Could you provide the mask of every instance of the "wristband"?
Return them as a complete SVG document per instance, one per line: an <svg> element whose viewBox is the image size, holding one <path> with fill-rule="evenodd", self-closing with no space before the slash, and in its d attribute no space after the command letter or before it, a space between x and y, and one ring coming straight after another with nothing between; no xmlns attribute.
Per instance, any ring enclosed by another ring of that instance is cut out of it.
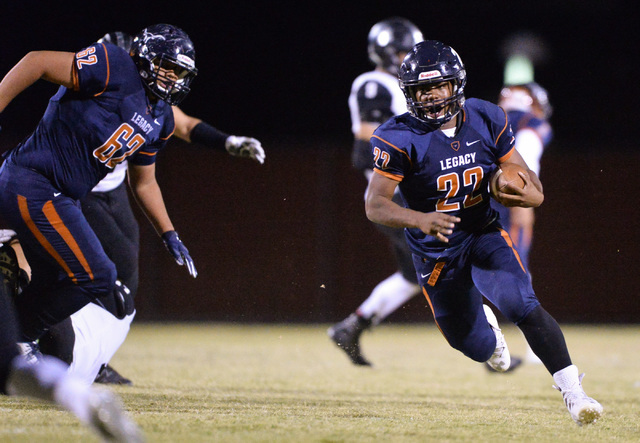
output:
<svg viewBox="0 0 640 443"><path fill-rule="evenodd" d="M225 142L229 135L204 122L199 122L192 130L190 134L190 138L193 143L199 143L205 146L221 150L225 150Z"/></svg>

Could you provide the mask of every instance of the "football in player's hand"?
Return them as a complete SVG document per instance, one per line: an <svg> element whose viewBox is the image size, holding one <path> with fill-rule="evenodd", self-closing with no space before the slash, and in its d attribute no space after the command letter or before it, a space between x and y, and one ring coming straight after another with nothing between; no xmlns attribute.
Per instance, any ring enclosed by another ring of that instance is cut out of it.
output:
<svg viewBox="0 0 640 443"><path fill-rule="evenodd" d="M510 185L519 188L523 188L525 183L521 176L517 173L522 172L528 177L526 169L516 164L510 163L504 163L494 170L490 178L490 186L491 194L495 197L497 196L497 192L500 191L508 194L512 193L508 187Z"/></svg>

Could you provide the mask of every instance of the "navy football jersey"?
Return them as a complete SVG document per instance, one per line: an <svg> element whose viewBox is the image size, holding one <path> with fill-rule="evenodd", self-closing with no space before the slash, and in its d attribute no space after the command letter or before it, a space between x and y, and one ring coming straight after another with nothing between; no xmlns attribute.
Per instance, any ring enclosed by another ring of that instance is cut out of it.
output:
<svg viewBox="0 0 640 443"><path fill-rule="evenodd" d="M416 228L404 229L411 249L418 254L438 252L460 244L470 232L478 232L495 219L497 213L491 208L488 184L489 176L495 165L508 159L514 148L514 136L504 111L494 104L478 99L468 99L461 112L462 123L455 137L448 137L440 130L433 130L408 113L391 118L376 130L371 140L373 152L375 172L399 182L400 193L407 207L422 212L445 212L461 219L449 237L449 243L444 243Z"/></svg>
<svg viewBox="0 0 640 443"><path fill-rule="evenodd" d="M74 86L72 90L62 86L50 100L44 115L32 135L9 154L7 161L36 171L48 178L52 185L70 197L78 199L84 196L109 172L119 163L126 160L134 164L144 165L153 164L158 151L174 131L173 113L170 105L162 101L152 104L147 97L146 91L134 62L126 51L114 45L96 43L75 54L73 70Z"/></svg>

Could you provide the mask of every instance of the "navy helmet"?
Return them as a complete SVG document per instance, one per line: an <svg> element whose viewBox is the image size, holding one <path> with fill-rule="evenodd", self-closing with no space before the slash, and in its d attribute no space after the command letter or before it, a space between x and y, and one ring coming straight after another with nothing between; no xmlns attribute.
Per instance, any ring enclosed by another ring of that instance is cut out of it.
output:
<svg viewBox="0 0 640 443"><path fill-rule="evenodd" d="M370 59L374 64L395 75L402 60L399 54L409 52L414 45L423 40L423 35L416 25L406 19L399 17L394 17L376 23L370 30L368 37L368 54Z"/></svg>
<svg viewBox="0 0 640 443"><path fill-rule="evenodd" d="M130 54L137 66L140 75L147 89L154 95L172 105L178 105L190 91L190 84L197 74L197 70L195 66L195 51L192 42L187 34L178 27L167 24L157 24L146 28L136 35L132 41Z"/></svg>
<svg viewBox="0 0 640 443"><path fill-rule="evenodd" d="M434 40L419 42L407 55L401 65L399 72L399 82L406 99L409 112L415 117L433 127L438 128L452 119L460 110L465 102L464 91L467 79L465 67L456 51L451 47ZM421 102L416 99L416 91L421 85L442 83L443 82L452 82L452 95L445 99L426 102Z"/></svg>
<svg viewBox="0 0 640 443"><path fill-rule="evenodd" d="M129 34L124 32L118 31L114 31L106 34L98 40L98 43L110 43L116 45L129 52L133 41L133 37Z"/></svg>

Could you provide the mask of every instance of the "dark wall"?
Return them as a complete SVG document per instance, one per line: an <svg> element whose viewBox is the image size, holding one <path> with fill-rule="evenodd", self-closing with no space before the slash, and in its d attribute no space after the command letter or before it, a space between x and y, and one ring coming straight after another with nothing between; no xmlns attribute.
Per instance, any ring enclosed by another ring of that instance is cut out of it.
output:
<svg viewBox="0 0 640 443"><path fill-rule="evenodd" d="M193 281L185 270L176 266L146 222L142 223L141 287L138 303L139 319L190 319L248 321L333 321L351 313L377 283L395 270L388 244L364 215L362 195L365 180L350 167L349 140L328 142L308 140L302 142L268 143L267 163L261 167L248 161L237 161L222 153L211 156L205 151L175 141L159 161L159 178L175 224L198 266L199 276ZM640 262L639 214L638 201L640 154L635 152L580 151L556 144L545 153L541 171L547 199L537 212L537 223L531 261L534 285L544 306L562 321L638 321L640 306L636 292L640 279L636 269ZM423 297L418 297L391 317L395 320L411 321L431 318Z"/></svg>
<svg viewBox="0 0 640 443"><path fill-rule="evenodd" d="M0 7L0 75L4 75L26 52L42 49L76 51L110 31L119 30L134 33L150 24L168 22L186 29L196 46L199 74L182 108L230 133L257 136L267 148L267 162L263 167L174 141L158 163L159 176L173 220L196 260L200 275L195 281L174 264L146 222L140 218L143 236L139 319L198 319L287 321L333 321L352 311L368 294L375 284L394 270L386 241L364 217L362 195L364 180L349 165L350 136L347 100L351 83L357 75L372 68L366 56L366 36L373 23L395 15L411 18L428 38L441 40L457 49L468 69L467 95L494 101L502 83L502 45L513 32L532 32L541 38L546 56L536 66L536 79L548 89L555 109L553 120L556 140L543 159L543 178L547 199L540 209L531 263L535 286L546 307L563 320L636 321L640 313L635 289L638 285L638 169L636 104L640 98L640 85L635 76L640 65L629 45L639 40L635 3L621 0L542 2L482 2L467 0L452 2L393 1L363 9L361 2L264 2L237 0L232 2L139 0L135 2L43 2L5 2ZM8 149L33 129L56 87L39 81L12 102L0 116L0 151ZM416 321L430 316L419 297L391 318Z"/></svg>

